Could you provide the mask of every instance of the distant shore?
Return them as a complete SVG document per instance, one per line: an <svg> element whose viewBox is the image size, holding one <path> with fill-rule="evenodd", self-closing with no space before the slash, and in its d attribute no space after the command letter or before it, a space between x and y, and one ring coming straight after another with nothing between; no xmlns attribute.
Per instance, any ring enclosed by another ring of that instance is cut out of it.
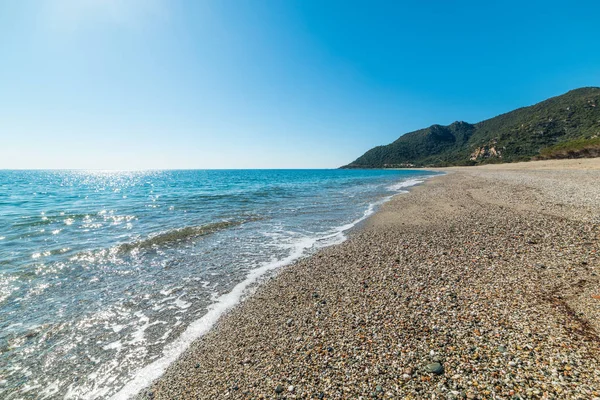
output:
<svg viewBox="0 0 600 400"><path fill-rule="evenodd" d="M595 398L600 396L600 159L578 159L442 169L449 172L391 200L340 245L333 246L281 270L277 276L259 287L256 293L220 320L216 327L198 341L152 386L141 393L140 397L172 399L254 398L441 398Z"/></svg>

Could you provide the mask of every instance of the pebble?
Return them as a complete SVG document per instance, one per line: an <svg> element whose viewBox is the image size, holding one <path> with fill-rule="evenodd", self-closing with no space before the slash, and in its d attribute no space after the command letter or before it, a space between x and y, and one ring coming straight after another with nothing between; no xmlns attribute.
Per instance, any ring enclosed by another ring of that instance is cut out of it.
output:
<svg viewBox="0 0 600 400"><path fill-rule="evenodd" d="M280 270L256 289L255 293L220 319L218 325L197 342L151 386L156 398L222 398L227 391L229 399L272 398L276 397L336 399L349 398L465 398L468 392L476 398L503 398L594 399L600 386L596 332L600 332L600 301L594 297L600 284L600 170L508 170L514 165L493 167L457 169L386 203L342 244L330 247ZM429 372L428 366L436 362L451 379ZM230 390L232 381L243 390ZM202 368L192 368L201 359Z"/></svg>
<svg viewBox="0 0 600 400"><path fill-rule="evenodd" d="M444 368L440 363L436 362L435 363L431 363L426 366L426 370L437 375L440 375L444 373Z"/></svg>

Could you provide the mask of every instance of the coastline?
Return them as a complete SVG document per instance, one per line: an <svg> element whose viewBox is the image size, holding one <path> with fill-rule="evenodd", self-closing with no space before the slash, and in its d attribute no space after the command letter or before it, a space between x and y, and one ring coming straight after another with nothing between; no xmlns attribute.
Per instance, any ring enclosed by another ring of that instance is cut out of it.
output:
<svg viewBox="0 0 600 400"><path fill-rule="evenodd" d="M469 398L522 396L556 398L599 396L600 384L598 341L600 301L593 297L598 286L600 247L599 240L600 202L596 182L600 181L600 159L591 159L475 167L442 169L453 173L433 178L384 204L341 244L331 246L280 270L276 276L258 287L255 293L222 317L210 331L192 344L161 378L138 396L158 398L343 398L365 396L380 398L412 397ZM445 370L429 372L438 365Z"/></svg>
<svg viewBox="0 0 600 400"><path fill-rule="evenodd" d="M277 274L279 269L290 265L303 258L310 257L312 252L342 243L347 239L347 234L359 226L375 212L377 208L389 201L396 195L406 193L412 187L420 184L437 174L426 171L417 171L416 176L401 176L399 181L388 186L387 190L396 193L387 195L368 204L367 208L363 210L362 215L349 223L333 227L330 231L319 236L310 237L296 243L290 254L282 258L263 263L259 266L249 271L243 280L238 283L229 291L213 299L213 303L209 305L205 314L193 322L172 342L165 347L161 357L146 365L135 373L132 379L109 398L115 400L128 399L133 397L161 377L165 370L183 354L191 344L211 330L221 317L237 306L253 293L264 281Z"/></svg>

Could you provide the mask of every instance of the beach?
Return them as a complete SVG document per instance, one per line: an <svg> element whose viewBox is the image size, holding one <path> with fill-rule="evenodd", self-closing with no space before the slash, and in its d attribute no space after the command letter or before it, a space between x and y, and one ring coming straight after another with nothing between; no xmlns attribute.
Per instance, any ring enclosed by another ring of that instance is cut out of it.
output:
<svg viewBox="0 0 600 400"><path fill-rule="evenodd" d="M140 393L140 397L159 399L252 399L299 398L342 399L370 398L393 399L511 398L600 399L600 158L442 169L446 173L393 198L350 234L348 240L283 268L232 311L223 316L212 330L191 345L157 382Z"/></svg>
<svg viewBox="0 0 600 400"><path fill-rule="evenodd" d="M71 171L0 171L0 187L10 187L8 194L1 195L0 230L0 335L0 349L6 368L0 367L0 398L6 400L24 397L81 399L130 398L160 376L194 341L208 332L220 317L279 268L345 240L347 232L370 216L383 203L433 174L427 171L326 169L308 170Z"/></svg>

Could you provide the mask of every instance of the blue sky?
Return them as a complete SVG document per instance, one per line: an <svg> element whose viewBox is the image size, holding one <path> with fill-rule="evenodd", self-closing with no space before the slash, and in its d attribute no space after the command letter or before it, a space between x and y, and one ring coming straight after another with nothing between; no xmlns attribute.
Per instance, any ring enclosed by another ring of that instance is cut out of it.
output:
<svg viewBox="0 0 600 400"><path fill-rule="evenodd" d="M0 168L74 168L117 169L178 168L329 168L348 163L373 146L391 142L404 133L436 123L447 124L457 120L475 122L583 86L600 86L600 2L510 1L497 2L457 1L196 0L0 0Z"/></svg>

